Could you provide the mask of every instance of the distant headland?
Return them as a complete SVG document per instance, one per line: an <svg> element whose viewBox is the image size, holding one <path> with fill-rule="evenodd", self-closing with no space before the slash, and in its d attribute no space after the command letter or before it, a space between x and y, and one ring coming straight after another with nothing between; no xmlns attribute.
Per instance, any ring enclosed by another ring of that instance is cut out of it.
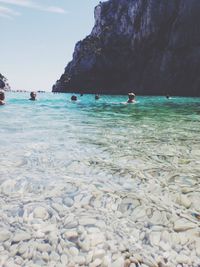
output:
<svg viewBox="0 0 200 267"><path fill-rule="evenodd" d="M30 93L30 90L18 89L14 90L10 88L12 87L10 86L8 81L6 77L0 73L0 89L4 89L2 90L7 91L21 93ZM35 90L39 93L44 93L47 91L41 90Z"/></svg>
<svg viewBox="0 0 200 267"><path fill-rule="evenodd" d="M128 90L133 90L142 95L160 95L165 94L185 96L200 96L200 26L200 18L199 14L200 10L200 1L196 0L184 0L164 1L154 0L150 1L140 0L135 1L129 0L109 0L98 5L95 9L95 24L90 35L83 40L77 43L73 55L73 59L67 66L64 73L53 87L53 92L74 92L116 94L126 94Z"/></svg>
<svg viewBox="0 0 200 267"><path fill-rule="evenodd" d="M10 86L6 77L4 77L0 72L0 89L2 89L6 91L10 91L11 90Z"/></svg>

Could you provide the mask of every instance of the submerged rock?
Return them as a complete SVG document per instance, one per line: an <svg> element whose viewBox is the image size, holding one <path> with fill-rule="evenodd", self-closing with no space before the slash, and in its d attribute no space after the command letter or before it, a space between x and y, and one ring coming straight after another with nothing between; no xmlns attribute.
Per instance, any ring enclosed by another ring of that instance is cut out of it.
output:
<svg viewBox="0 0 200 267"><path fill-rule="evenodd" d="M67 66L64 73L53 87L53 92L97 92L102 93L125 94L134 88L138 94L148 95L159 94L183 95L200 96L200 80L199 76L200 72L200 50L199 46L200 38L200 18L199 14L200 8L200 1L196 0L179 0L169 1L153 0L149 1L143 0L110 0L105 2L101 2L95 9L95 25L90 35L83 40L77 43L73 55L73 59Z"/></svg>
<svg viewBox="0 0 200 267"><path fill-rule="evenodd" d="M190 229L192 229L196 227L196 224L193 223L187 220L183 219L181 219L177 220L174 224L174 230L177 232L186 231Z"/></svg>
<svg viewBox="0 0 200 267"><path fill-rule="evenodd" d="M190 207L192 203L189 198L185 195L181 194L183 195L179 195L177 198L176 202L181 205L182 205L186 208L189 208Z"/></svg>
<svg viewBox="0 0 200 267"><path fill-rule="evenodd" d="M34 217L36 218L45 220L49 218L49 214L47 210L43 207L36 207L34 211Z"/></svg>
<svg viewBox="0 0 200 267"><path fill-rule="evenodd" d="M13 242L17 243L17 242L29 240L31 239L31 235L28 233L23 231L19 231L15 233L13 238Z"/></svg>
<svg viewBox="0 0 200 267"><path fill-rule="evenodd" d="M4 242L8 240L11 236L11 234L8 230L4 229L0 229L0 242Z"/></svg>

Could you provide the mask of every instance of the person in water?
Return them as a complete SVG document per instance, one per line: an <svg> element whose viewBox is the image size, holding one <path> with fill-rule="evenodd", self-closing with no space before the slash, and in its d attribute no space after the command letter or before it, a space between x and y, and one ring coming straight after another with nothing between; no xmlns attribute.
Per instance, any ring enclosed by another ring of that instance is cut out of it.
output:
<svg viewBox="0 0 200 267"><path fill-rule="evenodd" d="M30 99L28 100L35 101L36 100L36 96L37 96L35 92L31 92L30 95Z"/></svg>
<svg viewBox="0 0 200 267"><path fill-rule="evenodd" d="M166 97L168 99L171 97L167 94Z"/></svg>
<svg viewBox="0 0 200 267"><path fill-rule="evenodd" d="M73 95L72 94L71 101L77 101L77 96Z"/></svg>
<svg viewBox="0 0 200 267"><path fill-rule="evenodd" d="M128 98L127 103L134 103L135 101L135 94L131 92L132 93L128 93Z"/></svg>
<svg viewBox="0 0 200 267"><path fill-rule="evenodd" d="M5 94L3 90L0 90L0 105L4 105L5 104L5 100L4 102L5 98Z"/></svg>
<svg viewBox="0 0 200 267"><path fill-rule="evenodd" d="M97 93L95 96L95 100L99 100L100 98L100 97Z"/></svg>

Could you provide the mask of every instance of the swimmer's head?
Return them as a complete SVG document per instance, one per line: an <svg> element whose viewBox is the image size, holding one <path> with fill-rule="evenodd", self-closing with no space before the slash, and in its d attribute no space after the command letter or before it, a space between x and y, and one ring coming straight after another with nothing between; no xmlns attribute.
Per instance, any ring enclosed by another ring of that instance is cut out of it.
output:
<svg viewBox="0 0 200 267"><path fill-rule="evenodd" d="M128 96L129 100L134 100L135 98L135 94L131 92L132 93L128 93Z"/></svg>
<svg viewBox="0 0 200 267"><path fill-rule="evenodd" d="M36 94L35 92L31 92L30 94L31 100L35 100L37 95Z"/></svg>
<svg viewBox="0 0 200 267"><path fill-rule="evenodd" d="M95 100L98 100L100 97L97 93L95 96Z"/></svg>
<svg viewBox="0 0 200 267"><path fill-rule="evenodd" d="M2 90L0 90L0 100L3 101L5 100L5 92Z"/></svg>
<svg viewBox="0 0 200 267"><path fill-rule="evenodd" d="M71 100L73 101L77 101L77 96L73 95L72 94Z"/></svg>

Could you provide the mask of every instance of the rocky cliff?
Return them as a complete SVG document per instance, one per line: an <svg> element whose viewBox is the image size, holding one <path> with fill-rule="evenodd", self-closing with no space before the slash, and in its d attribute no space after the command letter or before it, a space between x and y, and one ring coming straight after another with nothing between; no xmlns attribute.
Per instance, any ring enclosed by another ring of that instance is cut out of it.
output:
<svg viewBox="0 0 200 267"><path fill-rule="evenodd" d="M10 87L6 78L0 73L0 89L5 89L3 90L9 91L10 89Z"/></svg>
<svg viewBox="0 0 200 267"><path fill-rule="evenodd" d="M78 92L82 91L91 93L96 92L100 93L123 94L132 91L142 95L159 95L167 93L173 95L200 96L200 0L110 0L105 2L100 2L95 9L95 24L91 34L84 39L76 44L73 59L67 66L64 73L53 87L53 91L66 92Z"/></svg>

